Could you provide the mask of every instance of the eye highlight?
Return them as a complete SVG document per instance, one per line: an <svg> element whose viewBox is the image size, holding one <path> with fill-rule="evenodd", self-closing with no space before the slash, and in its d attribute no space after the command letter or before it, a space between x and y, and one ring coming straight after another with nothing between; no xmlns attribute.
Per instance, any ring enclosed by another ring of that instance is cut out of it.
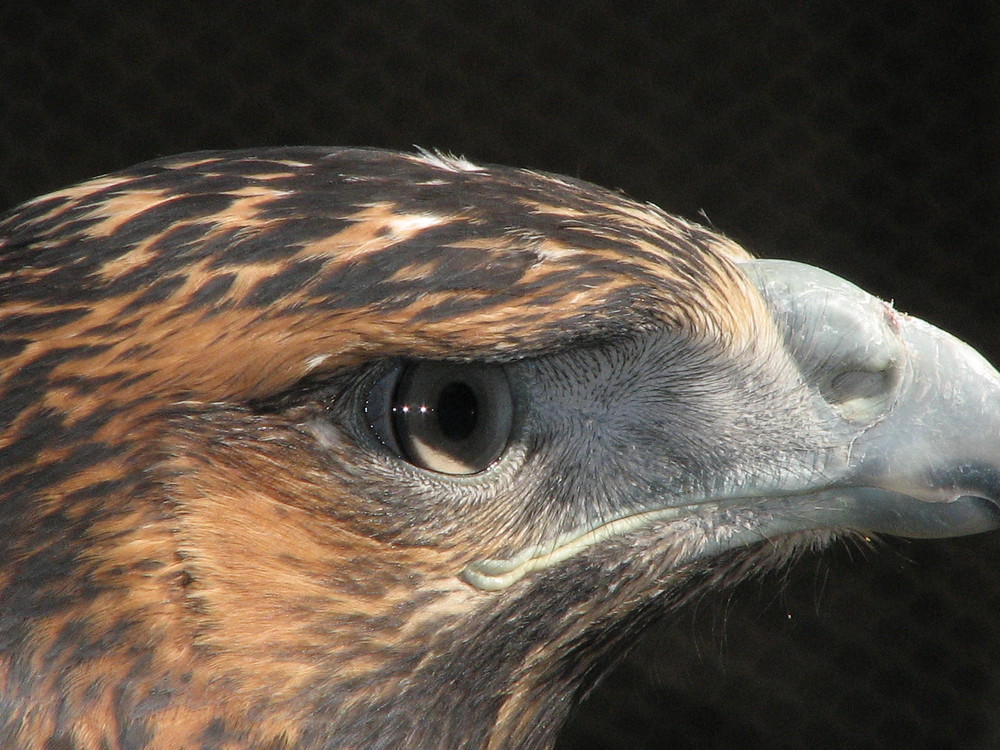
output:
<svg viewBox="0 0 1000 750"><path fill-rule="evenodd" d="M369 396L366 409L372 430L383 443L403 458L421 468L445 474L466 475L482 471L499 457L509 442L513 418L513 406L509 381L500 367L423 362L395 368L376 383Z"/></svg>

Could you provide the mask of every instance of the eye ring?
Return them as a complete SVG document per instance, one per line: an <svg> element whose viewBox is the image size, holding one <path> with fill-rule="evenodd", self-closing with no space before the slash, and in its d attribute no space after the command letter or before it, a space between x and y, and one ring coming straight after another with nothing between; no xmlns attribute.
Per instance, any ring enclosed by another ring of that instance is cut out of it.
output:
<svg viewBox="0 0 1000 750"><path fill-rule="evenodd" d="M513 402L509 380L501 367L429 362L417 362L392 369L375 384L366 403L366 410L371 428L380 441L402 458L423 469L450 475L468 475L483 471L501 455L509 443L513 420Z"/></svg>

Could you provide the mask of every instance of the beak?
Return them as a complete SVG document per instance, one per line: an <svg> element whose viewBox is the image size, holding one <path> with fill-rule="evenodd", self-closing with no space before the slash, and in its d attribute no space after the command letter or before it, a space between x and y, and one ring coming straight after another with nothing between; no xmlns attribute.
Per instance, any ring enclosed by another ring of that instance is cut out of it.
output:
<svg viewBox="0 0 1000 750"><path fill-rule="evenodd" d="M785 336L785 345L807 383L814 385L835 413L848 439L837 449L840 455L826 465L835 467L825 488L812 496L831 524L910 537L941 537L965 535L1000 528L1000 375L981 355L960 340L922 321L902 314L841 278L811 266L788 261L757 260L741 266L761 292Z"/></svg>

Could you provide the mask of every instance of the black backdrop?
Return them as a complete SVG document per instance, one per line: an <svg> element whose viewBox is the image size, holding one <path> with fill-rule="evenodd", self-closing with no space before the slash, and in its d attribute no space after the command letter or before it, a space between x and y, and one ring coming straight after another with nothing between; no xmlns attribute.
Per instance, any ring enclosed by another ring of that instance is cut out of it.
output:
<svg viewBox="0 0 1000 750"><path fill-rule="evenodd" d="M1000 363L994 296L1000 235L1000 6L992 2L763 2L759 0L363 2L228 3L5 0L0 6L0 208L65 184L160 155L195 149L295 144L441 148L470 158L573 174L713 225L761 254L819 264L963 337ZM940 542L889 542L874 549L842 548L731 592L710 595L642 640L632 657L594 694L565 733L561 748L968 748L1000 746L999 534Z"/></svg>

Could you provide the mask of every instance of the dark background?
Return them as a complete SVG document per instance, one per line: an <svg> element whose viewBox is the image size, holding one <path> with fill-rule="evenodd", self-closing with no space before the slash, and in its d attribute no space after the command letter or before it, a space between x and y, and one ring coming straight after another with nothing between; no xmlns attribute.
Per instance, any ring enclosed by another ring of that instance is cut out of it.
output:
<svg viewBox="0 0 1000 750"><path fill-rule="evenodd" d="M984 2L783 2L689 0L640 3L602 1L308 2L247 5L221 2L0 2L0 209L54 188L156 156L196 149L298 144L437 148L481 160L577 175L712 225L759 254L807 261L823 266L959 335L1000 363L995 294L1000 236L1000 5ZM999 534L939 542L887 542L870 549L843 547L730 592L712 593L649 636L578 712L561 748L984 748L1000 746Z"/></svg>

